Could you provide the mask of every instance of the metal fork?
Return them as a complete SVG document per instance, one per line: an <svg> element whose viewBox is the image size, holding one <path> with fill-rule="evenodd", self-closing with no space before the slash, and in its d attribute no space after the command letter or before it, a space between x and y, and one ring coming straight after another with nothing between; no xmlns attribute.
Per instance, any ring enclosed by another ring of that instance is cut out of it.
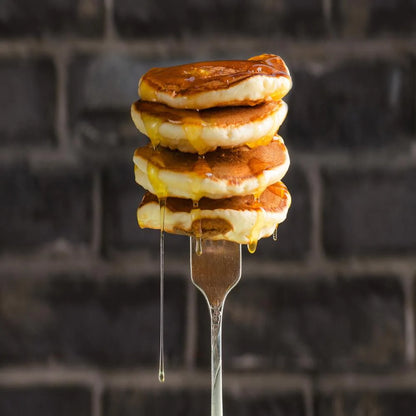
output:
<svg viewBox="0 0 416 416"><path fill-rule="evenodd" d="M190 241L190 255L191 277L192 281L197 288L202 292L206 299L209 307L211 322L211 416L223 416L222 395L222 358L221 353L222 349L221 334L223 309L226 297L233 287L237 284L241 277L241 248L240 244L226 241L199 240L191 236Z"/></svg>

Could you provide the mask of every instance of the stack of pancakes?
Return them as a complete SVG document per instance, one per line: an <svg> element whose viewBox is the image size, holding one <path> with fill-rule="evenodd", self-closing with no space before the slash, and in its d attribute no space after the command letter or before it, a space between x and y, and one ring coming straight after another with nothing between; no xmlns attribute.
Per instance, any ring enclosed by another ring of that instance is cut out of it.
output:
<svg viewBox="0 0 416 416"><path fill-rule="evenodd" d="M289 72L282 59L275 55L261 55L246 60L201 62L166 68L154 68L147 72L139 81L139 95L141 99L132 105L131 114L136 127L149 138L151 143L136 150L134 156L136 182L147 190L137 212L139 225L143 228L161 229L167 232L215 240L222 239L248 245L251 252L255 250L258 239L271 235L285 218L292 199L285 185L280 181L289 167L289 156L283 140L276 134L287 113L287 106L281 99L290 89L292 84Z"/></svg>

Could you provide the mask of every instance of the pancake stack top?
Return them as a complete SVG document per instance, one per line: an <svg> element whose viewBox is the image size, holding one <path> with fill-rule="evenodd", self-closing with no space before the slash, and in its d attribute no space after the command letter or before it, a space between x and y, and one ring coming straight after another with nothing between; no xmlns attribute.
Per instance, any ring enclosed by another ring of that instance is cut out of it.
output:
<svg viewBox="0 0 416 416"><path fill-rule="evenodd" d="M281 180L289 166L289 156L282 139L276 134L287 113L287 105L281 100L290 89L292 84L289 72L282 59L275 55L261 55L246 60L201 62L166 68L154 68L147 72L139 81L139 95L142 99L132 104L131 113L136 127L149 138L151 143L136 150L134 156L136 182L147 190L137 212L139 225L143 228L161 229L168 232L216 240L222 239L248 245L250 252L255 252L258 239L272 235L279 224L285 219L291 200L289 192Z"/></svg>

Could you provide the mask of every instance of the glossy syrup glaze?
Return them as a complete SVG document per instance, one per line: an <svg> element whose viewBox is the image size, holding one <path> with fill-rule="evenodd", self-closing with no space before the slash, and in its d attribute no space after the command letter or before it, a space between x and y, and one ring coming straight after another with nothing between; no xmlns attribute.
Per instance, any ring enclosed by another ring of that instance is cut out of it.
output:
<svg viewBox="0 0 416 416"><path fill-rule="evenodd" d="M152 100L155 96L156 91L161 91L172 96L188 96L204 92L226 89L250 77L261 75L290 78L289 72L283 60L278 56L270 54L264 54L245 60L231 60L199 62L165 68L154 68L150 70L142 77L139 89L142 98Z"/></svg>

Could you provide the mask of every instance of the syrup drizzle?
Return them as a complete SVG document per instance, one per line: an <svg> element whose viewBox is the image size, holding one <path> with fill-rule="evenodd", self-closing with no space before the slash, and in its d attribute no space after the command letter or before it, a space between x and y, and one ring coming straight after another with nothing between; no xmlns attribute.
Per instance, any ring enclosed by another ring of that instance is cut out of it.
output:
<svg viewBox="0 0 416 416"><path fill-rule="evenodd" d="M162 122L159 118L147 113L143 112L141 116L147 135L152 143L153 149L156 149L159 144L160 144L161 140L161 136L159 130L162 123Z"/></svg>
<svg viewBox="0 0 416 416"><path fill-rule="evenodd" d="M273 233L273 240L276 241L277 241L277 231L278 227L277 225Z"/></svg>
<svg viewBox="0 0 416 416"><path fill-rule="evenodd" d="M247 246L249 253L253 254L256 250L257 249L257 245L260 235L260 233L264 225L264 212L263 208L259 208L259 210L257 210L257 215L256 220L250 235L249 242Z"/></svg>
<svg viewBox="0 0 416 416"><path fill-rule="evenodd" d="M166 198L159 199L160 213L160 323L159 321L160 326L159 330L160 334L159 357L159 370L158 377L160 382L163 383L165 380L164 352L164 229L166 206Z"/></svg>

